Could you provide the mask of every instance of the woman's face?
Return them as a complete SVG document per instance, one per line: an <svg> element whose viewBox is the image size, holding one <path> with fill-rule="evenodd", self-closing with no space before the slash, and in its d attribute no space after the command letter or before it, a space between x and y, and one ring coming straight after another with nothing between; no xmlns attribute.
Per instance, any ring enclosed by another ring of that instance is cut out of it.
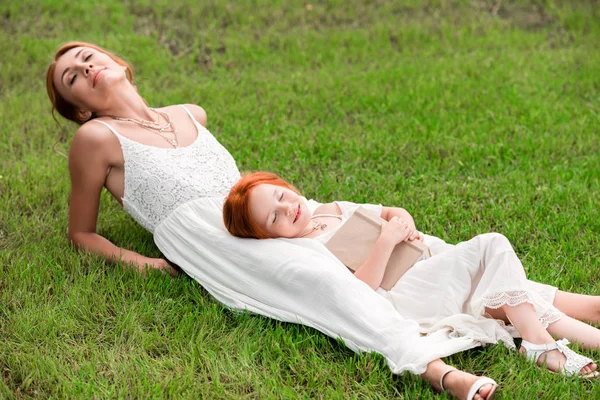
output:
<svg viewBox="0 0 600 400"><path fill-rule="evenodd" d="M249 202L250 208L250 215L254 222L273 238L281 237L290 238L298 237L305 232L310 220L311 214L305 203L304 199L295 192L286 188L269 184L261 184L253 188L250 194Z"/></svg>
<svg viewBox="0 0 600 400"><path fill-rule="evenodd" d="M104 107L107 100L107 91L115 82L127 80L125 68L117 63L109 56L97 50L87 47L76 47L66 52L57 62L53 78L54 85L61 96L67 101L79 108L86 111L95 111Z"/></svg>

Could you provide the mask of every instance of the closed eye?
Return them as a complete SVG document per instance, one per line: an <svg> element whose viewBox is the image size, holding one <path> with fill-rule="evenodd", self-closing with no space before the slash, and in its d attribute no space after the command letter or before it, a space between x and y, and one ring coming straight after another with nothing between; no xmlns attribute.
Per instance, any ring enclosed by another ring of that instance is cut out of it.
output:
<svg viewBox="0 0 600 400"><path fill-rule="evenodd" d="M284 197L284 193L282 191L282 195L281 193L279 201L282 201Z"/></svg>
<svg viewBox="0 0 600 400"><path fill-rule="evenodd" d="M72 85L75 81L77 74L74 74L72 78L71 79L69 84ZM92 57L93 53L90 53L89 55L85 57L84 61L87 61Z"/></svg>
<svg viewBox="0 0 600 400"><path fill-rule="evenodd" d="M278 214L277 211L274 215L273 222L272 220L273 225L275 223L277 219Z"/></svg>

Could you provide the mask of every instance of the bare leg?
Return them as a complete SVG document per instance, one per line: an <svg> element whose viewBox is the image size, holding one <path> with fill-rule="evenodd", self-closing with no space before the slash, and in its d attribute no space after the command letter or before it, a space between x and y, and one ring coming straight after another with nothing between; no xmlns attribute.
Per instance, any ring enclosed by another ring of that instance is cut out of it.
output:
<svg viewBox="0 0 600 400"><path fill-rule="evenodd" d="M445 375L443 382L444 388L452 395L457 398L462 399L466 398L470 388L479 377L460 370L456 370ZM436 390L441 391L440 383L440 379L444 373L450 368L444 361L438 359L429 363L426 372L420 376L427 380ZM493 387L490 383L483 386L475 396L474 400L483 400L487 399Z"/></svg>
<svg viewBox="0 0 600 400"><path fill-rule="evenodd" d="M547 331L555 338L566 338L573 342L577 342L582 345L587 349L598 349L600 346L600 330L586 323L565 315L560 320L553 323L548 326ZM502 320L506 323L510 323L503 308L497 309L492 309L486 308L486 311L492 318ZM593 296L584 296L587 297L595 297Z"/></svg>
<svg viewBox="0 0 600 400"><path fill-rule="evenodd" d="M583 345L587 349L597 349L600 345L600 330L583 322L565 315L559 320L549 325L547 331L556 338L566 338L573 342L577 342Z"/></svg>
<svg viewBox="0 0 600 400"><path fill-rule="evenodd" d="M510 321L509 321L503 308L495 309L488 308L486 307L485 309L486 313L492 317L494 319L501 320L507 324L510 324Z"/></svg>
<svg viewBox="0 0 600 400"><path fill-rule="evenodd" d="M522 304L512 307L506 305L501 307L512 324L519 332L520 336L527 341L536 344L549 344L554 343L554 339L548 331L543 326L539 320L532 305L528 303L522 303ZM566 361L565 356L557 350L546 351L539 362L545 362L547 366L550 370L557 371L561 370ZM596 364L591 363L582 368L581 372L587 374L593 371L597 368ZM559 325L558 327L552 330L563 334L562 330L566 330L571 322L567 321L566 324ZM553 326L561 321L558 321L549 326Z"/></svg>
<svg viewBox="0 0 600 400"><path fill-rule="evenodd" d="M553 305L562 312L571 317L578 320L583 320L596 323L600 323L600 296L592 296L566 292L558 290L555 297Z"/></svg>

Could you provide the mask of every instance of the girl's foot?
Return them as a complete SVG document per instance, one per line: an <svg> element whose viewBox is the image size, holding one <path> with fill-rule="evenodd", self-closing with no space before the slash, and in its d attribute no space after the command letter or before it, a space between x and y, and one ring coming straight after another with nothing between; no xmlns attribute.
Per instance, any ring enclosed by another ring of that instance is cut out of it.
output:
<svg viewBox="0 0 600 400"><path fill-rule="evenodd" d="M451 368L442 375L439 389L442 391L447 391L457 399L478 400L492 400L495 394L497 387L497 383L488 378L484 378L453 368Z"/></svg>
<svg viewBox="0 0 600 400"><path fill-rule="evenodd" d="M536 364L541 365L545 363L548 369L554 372L559 372L569 376L577 375L586 378L594 378L600 375L596 370L597 366L592 360L577 353L567 347L569 340L564 339L548 344L534 344L524 340L522 342L520 353L533 360Z"/></svg>

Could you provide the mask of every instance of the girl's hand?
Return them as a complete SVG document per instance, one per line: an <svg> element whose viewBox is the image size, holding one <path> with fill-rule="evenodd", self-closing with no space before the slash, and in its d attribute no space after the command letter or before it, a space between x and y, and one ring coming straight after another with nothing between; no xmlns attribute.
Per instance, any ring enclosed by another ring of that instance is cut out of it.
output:
<svg viewBox="0 0 600 400"><path fill-rule="evenodd" d="M380 237L388 240L395 245L409 238L409 236L413 231L405 220L398 217L394 215L388 222L383 224L381 233Z"/></svg>
<svg viewBox="0 0 600 400"><path fill-rule="evenodd" d="M412 241L416 240L422 242L424 241L424 237L415 229L416 230L412 230L406 240L408 241Z"/></svg>

